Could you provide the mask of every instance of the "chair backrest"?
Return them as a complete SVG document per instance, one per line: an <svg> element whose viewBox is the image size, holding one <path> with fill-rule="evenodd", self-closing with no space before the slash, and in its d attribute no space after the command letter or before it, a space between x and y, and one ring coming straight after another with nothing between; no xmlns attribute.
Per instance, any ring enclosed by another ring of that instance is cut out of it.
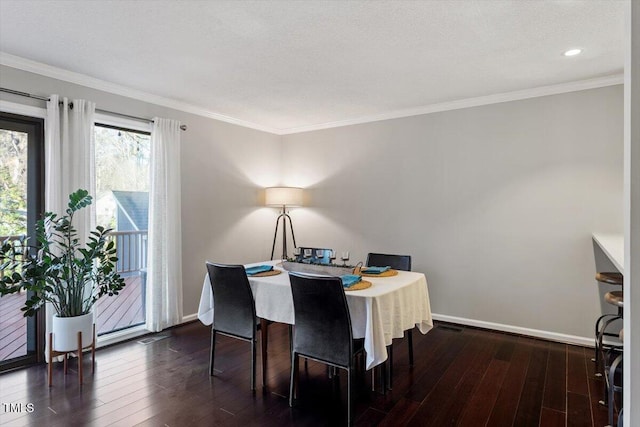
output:
<svg viewBox="0 0 640 427"><path fill-rule="evenodd" d="M254 338L256 327L255 302L245 270L243 265L233 265L215 264L207 262L206 265L214 298L214 313L213 326L215 330L248 339Z"/></svg>
<svg viewBox="0 0 640 427"><path fill-rule="evenodd" d="M388 254L372 253L368 253L366 265L369 266L377 266L381 267L390 266L392 269L406 271L411 271L411 255L396 255Z"/></svg>
<svg viewBox="0 0 640 427"><path fill-rule="evenodd" d="M295 322L293 345L293 351L326 362L348 367L353 354L353 344L351 322L344 290L341 279L337 277L321 276L311 276L298 273L289 273L293 298Z"/></svg>

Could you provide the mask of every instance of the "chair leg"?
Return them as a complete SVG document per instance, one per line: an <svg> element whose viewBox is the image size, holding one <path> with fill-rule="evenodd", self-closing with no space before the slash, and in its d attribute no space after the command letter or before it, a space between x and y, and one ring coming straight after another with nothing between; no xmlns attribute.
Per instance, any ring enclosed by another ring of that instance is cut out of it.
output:
<svg viewBox="0 0 640 427"><path fill-rule="evenodd" d="M617 368L619 364L622 360L622 355L618 355L615 359L610 366L608 375L609 377L608 402L608 414L609 426L613 426L614 408L615 404L614 395L616 387L614 383L615 375Z"/></svg>
<svg viewBox="0 0 640 427"><path fill-rule="evenodd" d="M388 360L379 365L379 370L380 376L379 376L381 392L382 394L386 394L387 388L387 384Z"/></svg>
<svg viewBox="0 0 640 427"><path fill-rule="evenodd" d="M388 346L387 345L388 359L386 363L387 364L388 364L387 368L385 369L386 377L384 383L385 381L386 388L385 392L392 389L393 362L393 344L392 344Z"/></svg>
<svg viewBox="0 0 640 427"><path fill-rule="evenodd" d="M293 408L297 386L298 366L298 355L295 353L292 354L291 363L290 385L289 396L289 406Z"/></svg>
<svg viewBox="0 0 640 427"><path fill-rule="evenodd" d="M607 313L599 317L596 321L594 328L595 329L594 334L594 338L595 342L594 347L594 358L592 359L596 364L596 369L597 369L599 361L599 354L598 339L600 331L600 324L605 317L607 317Z"/></svg>
<svg viewBox="0 0 640 427"><path fill-rule="evenodd" d="M619 319L621 319L621 317L617 316L613 316L605 322L599 332L596 343L597 349L601 352L603 348L603 338L606 332L606 330L611 323Z"/></svg>
<svg viewBox="0 0 640 427"><path fill-rule="evenodd" d="M353 418L352 399L353 401L352 390L354 381L353 380L353 370L354 372L353 366L347 369L347 406L348 426L353 426Z"/></svg>
<svg viewBox="0 0 640 427"><path fill-rule="evenodd" d="M51 387L52 385L52 366L53 358L52 353L53 355L52 338L52 333L49 333L49 339L48 348L49 352L48 363L48 386Z"/></svg>
<svg viewBox="0 0 640 427"><path fill-rule="evenodd" d="M212 328L211 339L211 344L210 365L210 376L213 376L214 372L214 360L215 348L216 330Z"/></svg>
<svg viewBox="0 0 640 427"><path fill-rule="evenodd" d="M250 386L252 391L256 391L256 384L255 386L256 380L256 342L255 335L254 337L251 341L251 373Z"/></svg>
<svg viewBox="0 0 640 427"><path fill-rule="evenodd" d="M95 351L96 337L96 333L95 322L93 325L93 340L91 348L92 358L92 374L96 373L95 372Z"/></svg>
<svg viewBox="0 0 640 427"><path fill-rule="evenodd" d="M83 358L82 337L82 332L78 330L78 371L79 385L82 386L83 382Z"/></svg>
<svg viewBox="0 0 640 427"><path fill-rule="evenodd" d="M601 325L607 317L618 318L618 315L610 314L605 314L600 316L597 320L595 324L595 334L594 332L595 340L595 346L594 351L595 357L591 360L596 363L596 370L598 369L600 360L601 346L600 334L606 329L607 324L601 328L600 324Z"/></svg>
<svg viewBox="0 0 640 427"><path fill-rule="evenodd" d="M293 329L293 325L288 325L288 331L290 343L289 349L290 351L290 356L292 355L293 351L293 333L294 333ZM305 371L308 370L308 359L306 358L305 357L304 362Z"/></svg>
<svg viewBox="0 0 640 427"><path fill-rule="evenodd" d="M599 331L597 345L599 345L599 348L602 348L602 338L605 334L606 336L606 331L610 324L615 321L619 319L622 319L622 317L617 315L608 315L610 318L605 321Z"/></svg>
<svg viewBox="0 0 640 427"><path fill-rule="evenodd" d="M414 329L409 329L407 332L408 351L409 353L409 362L410 368L414 366L413 345L412 330Z"/></svg>
<svg viewBox="0 0 640 427"><path fill-rule="evenodd" d="M618 420L617 427L623 427L623 408L621 408L618 414Z"/></svg>
<svg viewBox="0 0 640 427"><path fill-rule="evenodd" d="M261 356L262 368L262 384L263 388L266 387L266 377L267 355L268 331L268 322L263 319L260 320L261 326L261 348L262 352Z"/></svg>

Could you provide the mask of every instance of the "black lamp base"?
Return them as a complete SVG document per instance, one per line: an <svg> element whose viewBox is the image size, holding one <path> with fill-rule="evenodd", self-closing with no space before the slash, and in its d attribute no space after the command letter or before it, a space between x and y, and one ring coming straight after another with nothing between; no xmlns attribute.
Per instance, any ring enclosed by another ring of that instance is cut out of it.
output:
<svg viewBox="0 0 640 427"><path fill-rule="evenodd" d="M277 217L272 247L271 260L273 260L279 225L282 219L282 257L281 259L285 260L288 258L287 249L287 235L286 231L287 221L288 220L291 231L294 247L296 247L295 235L293 229L292 222L290 216L286 213L284 205L281 214Z"/></svg>

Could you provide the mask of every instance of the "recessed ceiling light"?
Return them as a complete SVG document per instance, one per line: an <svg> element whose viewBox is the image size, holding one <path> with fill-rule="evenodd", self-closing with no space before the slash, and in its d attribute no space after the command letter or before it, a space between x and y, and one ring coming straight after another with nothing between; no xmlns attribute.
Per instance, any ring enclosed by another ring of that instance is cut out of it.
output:
<svg viewBox="0 0 640 427"><path fill-rule="evenodd" d="M582 49L576 48L577 49L572 49L565 51L563 55L568 57L571 56L575 56L581 53L582 53Z"/></svg>

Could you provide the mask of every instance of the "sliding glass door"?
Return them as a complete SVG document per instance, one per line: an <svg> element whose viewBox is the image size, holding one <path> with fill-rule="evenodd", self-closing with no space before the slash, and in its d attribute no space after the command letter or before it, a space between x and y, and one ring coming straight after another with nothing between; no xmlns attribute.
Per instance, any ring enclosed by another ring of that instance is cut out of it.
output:
<svg viewBox="0 0 640 427"><path fill-rule="evenodd" d="M29 235L31 244L35 243L33 238L35 223L43 214L44 162L44 124L42 119L4 113L0 113L0 241L8 240L14 244L20 244L20 237ZM43 336L42 321L44 316L40 313L34 317L24 318L21 309L29 295L22 292L5 296L0 298L0 371L39 361L42 353ZM6 271L0 274L11 274Z"/></svg>
<svg viewBox="0 0 640 427"><path fill-rule="evenodd" d="M145 324L145 313L147 249L147 239L149 198L150 133L97 122L95 128L96 178L96 204L97 224L114 229L109 235L117 247L117 271L124 279L127 286L116 296L104 296L97 302L96 325L98 336Z"/></svg>

